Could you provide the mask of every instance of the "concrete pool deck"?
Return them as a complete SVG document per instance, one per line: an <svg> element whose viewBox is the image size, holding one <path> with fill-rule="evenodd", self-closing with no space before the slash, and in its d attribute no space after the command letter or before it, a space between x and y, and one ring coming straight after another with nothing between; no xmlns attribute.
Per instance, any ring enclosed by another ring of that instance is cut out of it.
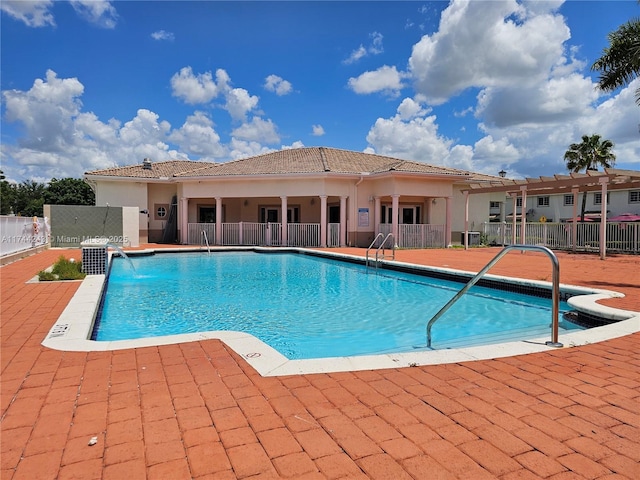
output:
<svg viewBox="0 0 640 480"><path fill-rule="evenodd" d="M26 284L37 271L50 266L61 253L79 258L79 250L48 250L1 268L1 360L2 368L1 479L91 478L156 478L167 479L208 478L504 478L639 478L640 419L638 412L640 393L640 333L592 344L498 359L369 371L262 377L244 359L218 340L100 352L63 352L40 345L77 290L79 283ZM598 301L613 308L640 310L640 256L612 256L601 262L596 255L559 254L562 283L619 291L626 296ZM397 261L472 271L480 270L499 250L490 249L397 251ZM492 274L548 281L552 268L541 255L510 253L491 270ZM353 255L364 255L360 249L331 249ZM98 437L94 446L87 445L92 437Z"/></svg>

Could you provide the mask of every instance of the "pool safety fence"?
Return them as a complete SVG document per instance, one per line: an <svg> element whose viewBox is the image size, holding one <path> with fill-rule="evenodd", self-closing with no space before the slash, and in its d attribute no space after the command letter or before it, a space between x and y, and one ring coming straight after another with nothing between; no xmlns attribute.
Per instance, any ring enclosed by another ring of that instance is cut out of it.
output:
<svg viewBox="0 0 640 480"><path fill-rule="evenodd" d="M50 228L48 218L12 216L3 216L0 216L0 230L1 234L0 249L0 257L8 256L23 251L46 245L50 242Z"/></svg>
<svg viewBox="0 0 640 480"><path fill-rule="evenodd" d="M526 222L525 227L525 238L521 239L521 224L517 222L514 233L512 223L484 223L482 227L483 238L486 244L493 245L506 245L519 244L540 245L559 250L598 251L600 247L600 222L577 223L575 239L573 237L573 224L569 222L554 223L548 222ZM606 249L613 252L640 254L640 222L606 222Z"/></svg>

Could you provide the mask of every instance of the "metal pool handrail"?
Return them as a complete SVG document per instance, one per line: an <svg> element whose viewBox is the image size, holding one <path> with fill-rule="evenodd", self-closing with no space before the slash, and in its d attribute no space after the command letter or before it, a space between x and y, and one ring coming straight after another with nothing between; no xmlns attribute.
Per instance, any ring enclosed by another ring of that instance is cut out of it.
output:
<svg viewBox="0 0 640 480"><path fill-rule="evenodd" d="M385 258L384 251L384 246L390 237L392 241L392 259L395 259L395 242L393 242L393 234L389 233L383 240L380 245L376 250L376 254L375 258L376 262L376 268L377 270L380 249L382 249L382 258ZM371 250L378 239L379 238L383 237L384 234L381 231L374 239L369 246L366 251L366 258L365 265L368 269L369 263L369 251Z"/></svg>
<svg viewBox="0 0 640 480"><path fill-rule="evenodd" d="M210 248L207 235L205 230L202 230L202 235L204 238L207 248L208 253L210 254Z"/></svg>
<svg viewBox="0 0 640 480"><path fill-rule="evenodd" d="M553 266L552 289L552 339L544 344L553 347L561 347L564 345L558 342L558 331L559 325L558 321L559 309L559 262L555 254L548 247L533 245L511 245L506 247L500 252L459 291L454 297L431 318L427 325L427 347L431 349L431 329L434 323L461 297L474 285L479 281L482 276L506 254L511 250L531 250L545 252L551 260Z"/></svg>

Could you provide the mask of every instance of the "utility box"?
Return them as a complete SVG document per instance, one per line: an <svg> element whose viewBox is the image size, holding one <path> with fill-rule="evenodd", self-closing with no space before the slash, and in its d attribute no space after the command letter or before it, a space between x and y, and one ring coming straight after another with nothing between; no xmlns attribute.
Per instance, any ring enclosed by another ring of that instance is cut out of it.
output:
<svg viewBox="0 0 640 480"><path fill-rule="evenodd" d="M480 232L475 232L469 231L468 234L469 246L476 246L480 245ZM465 238L465 232L461 232L461 244L466 247Z"/></svg>
<svg viewBox="0 0 640 480"><path fill-rule="evenodd" d="M103 275L107 273L108 259L108 239L104 238L95 238L81 242L82 254L82 272L88 275Z"/></svg>

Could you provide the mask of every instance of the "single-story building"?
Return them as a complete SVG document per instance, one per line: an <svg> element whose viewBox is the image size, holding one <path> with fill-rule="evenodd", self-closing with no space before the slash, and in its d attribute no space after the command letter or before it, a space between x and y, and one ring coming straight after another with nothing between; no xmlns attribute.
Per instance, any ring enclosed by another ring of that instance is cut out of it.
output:
<svg viewBox="0 0 640 480"><path fill-rule="evenodd" d="M380 241L390 235L395 245L412 248L447 246L461 241L465 225L465 210L469 210L467 225L471 231L489 220L491 201L504 202L504 195L481 194L470 206L465 204L463 190L468 190L470 184L490 184L499 177L374 154L322 147L283 150L223 163L192 161L173 161L155 162L145 159L142 164L86 172L85 179L95 190L97 206L136 206L139 210L140 242L175 242L185 244L315 246L369 246L378 236Z"/></svg>

